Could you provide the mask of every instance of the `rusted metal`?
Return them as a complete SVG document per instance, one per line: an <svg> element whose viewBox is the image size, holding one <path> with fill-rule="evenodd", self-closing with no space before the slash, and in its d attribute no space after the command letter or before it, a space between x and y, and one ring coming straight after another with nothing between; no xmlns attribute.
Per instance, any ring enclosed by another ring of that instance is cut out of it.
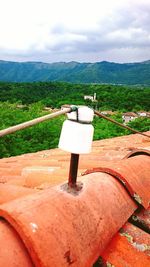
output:
<svg viewBox="0 0 150 267"><path fill-rule="evenodd" d="M73 187L74 188L76 187L77 177L78 168L79 158L79 154L77 154L71 153L70 165L69 176L68 183L69 187Z"/></svg>
<svg viewBox="0 0 150 267"><path fill-rule="evenodd" d="M0 216L6 219L14 228L24 242L34 263L35 267L45 267L52 266L59 267L61 266L66 267L70 264L75 267L91 267L110 241L114 235L122 226L137 208L137 206L119 182L110 175L103 173L94 173L80 178L79 181L83 183L83 187L79 195L75 196L64 191L58 186L21 198L2 205L0 205Z"/></svg>
<svg viewBox="0 0 150 267"><path fill-rule="evenodd" d="M150 181L149 177L150 171L150 158L144 155L140 155L138 156L125 159L119 162L110 162L107 164L105 164L105 167L101 166L100 167L91 169L86 171L83 175L96 172L102 172L110 174L115 178L117 178L125 187L129 193L135 200L137 202L141 205L146 209L149 207L150 199Z"/></svg>

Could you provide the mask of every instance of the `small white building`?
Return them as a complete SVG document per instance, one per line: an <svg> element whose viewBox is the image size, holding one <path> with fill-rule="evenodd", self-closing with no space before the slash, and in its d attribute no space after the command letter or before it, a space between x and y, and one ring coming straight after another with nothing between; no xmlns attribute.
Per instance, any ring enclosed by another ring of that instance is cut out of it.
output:
<svg viewBox="0 0 150 267"><path fill-rule="evenodd" d="M146 116L146 112L144 111L140 111L136 113L141 117L145 117Z"/></svg>
<svg viewBox="0 0 150 267"><path fill-rule="evenodd" d="M96 98L96 94L95 92L93 96L89 95L86 95L84 96L84 100L89 100L93 102L97 102Z"/></svg>
<svg viewBox="0 0 150 267"><path fill-rule="evenodd" d="M138 118L138 115L136 113L132 112L129 112L125 113L122 115L123 123L126 124L131 121L136 120L134 119Z"/></svg>
<svg viewBox="0 0 150 267"><path fill-rule="evenodd" d="M137 114L141 117L147 117L147 112L145 111L138 111Z"/></svg>
<svg viewBox="0 0 150 267"><path fill-rule="evenodd" d="M84 100L89 100L93 101L93 96L87 95L85 95L84 98Z"/></svg>

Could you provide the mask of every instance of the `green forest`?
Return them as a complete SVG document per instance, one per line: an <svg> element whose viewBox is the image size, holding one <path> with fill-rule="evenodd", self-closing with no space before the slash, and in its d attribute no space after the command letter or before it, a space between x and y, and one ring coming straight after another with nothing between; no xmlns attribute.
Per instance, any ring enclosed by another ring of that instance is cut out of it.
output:
<svg viewBox="0 0 150 267"><path fill-rule="evenodd" d="M24 83L12 83L0 82L0 129L4 129L11 126L30 120L34 118L48 114L49 112L44 110L44 106L54 109L60 109L63 104L86 105L98 110L110 110L118 112L112 116L114 119L122 123L122 112L132 111L136 112L142 110L149 111L150 87L134 87L114 85L84 84L75 84L60 82L46 82ZM57 147L62 124L65 119L65 115L39 124L37 125L0 138L0 158L18 155L25 153L48 149ZM121 135L130 134L131 132L100 118L96 117L95 116L93 124L95 129L94 140L108 138ZM130 127L140 131L146 131L150 129L150 118L139 118L129 123ZM96 93L97 102L92 102L89 100L84 100L84 95L92 95Z"/></svg>

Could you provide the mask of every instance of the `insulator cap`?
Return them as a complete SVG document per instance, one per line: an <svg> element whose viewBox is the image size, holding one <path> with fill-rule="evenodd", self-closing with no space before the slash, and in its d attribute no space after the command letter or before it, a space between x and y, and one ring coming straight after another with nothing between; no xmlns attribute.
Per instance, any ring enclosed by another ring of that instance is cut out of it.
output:
<svg viewBox="0 0 150 267"><path fill-rule="evenodd" d="M90 108L86 106L79 106L77 110L72 112L68 113L67 114L68 119L74 120L85 123L91 123L93 120L94 115L94 111Z"/></svg>
<svg viewBox="0 0 150 267"><path fill-rule="evenodd" d="M79 112L75 111L67 114L68 118L63 124L63 125L59 142L59 148L68 152L76 154L83 154L90 153L92 144L94 129L92 125L91 126L91 122L93 119L94 114L93 110L87 107L80 107L79 106L78 111Z"/></svg>

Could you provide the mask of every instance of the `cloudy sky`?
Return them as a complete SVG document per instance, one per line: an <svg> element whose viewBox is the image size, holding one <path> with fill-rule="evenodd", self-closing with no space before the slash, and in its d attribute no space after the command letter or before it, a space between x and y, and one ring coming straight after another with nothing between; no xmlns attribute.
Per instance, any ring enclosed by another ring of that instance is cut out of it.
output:
<svg viewBox="0 0 150 267"><path fill-rule="evenodd" d="M116 62L133 62L142 61L150 59L150 0L0 0L0 60L23 61L36 61L51 62L66 61L93 62L105 60Z"/></svg>

